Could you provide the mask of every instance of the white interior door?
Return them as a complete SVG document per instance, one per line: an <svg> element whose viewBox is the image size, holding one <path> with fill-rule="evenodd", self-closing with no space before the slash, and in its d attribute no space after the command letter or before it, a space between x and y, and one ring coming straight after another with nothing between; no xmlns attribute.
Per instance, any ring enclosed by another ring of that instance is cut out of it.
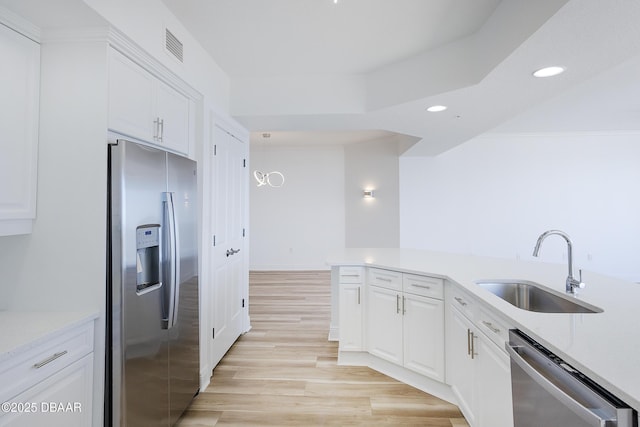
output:
<svg viewBox="0 0 640 427"><path fill-rule="evenodd" d="M213 249L211 262L213 274L213 285L210 302L213 330L211 334L212 344L212 361L214 367L244 330L243 315L246 309L248 288L245 271L247 252L245 244L245 236L246 156L246 144L216 125L214 128L212 181L214 192L211 209L212 214Z"/></svg>

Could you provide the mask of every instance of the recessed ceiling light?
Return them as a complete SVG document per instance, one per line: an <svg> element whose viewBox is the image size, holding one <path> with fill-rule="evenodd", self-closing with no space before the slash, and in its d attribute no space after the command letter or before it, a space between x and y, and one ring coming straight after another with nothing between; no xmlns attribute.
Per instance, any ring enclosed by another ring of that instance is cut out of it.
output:
<svg viewBox="0 0 640 427"><path fill-rule="evenodd" d="M550 77L558 75L564 72L566 68L559 66L549 66L551 67L547 67L537 70L532 74L536 77Z"/></svg>
<svg viewBox="0 0 640 427"><path fill-rule="evenodd" d="M435 106L428 107L427 110L429 112L439 112L443 111L447 109L447 107L442 105L433 105Z"/></svg>

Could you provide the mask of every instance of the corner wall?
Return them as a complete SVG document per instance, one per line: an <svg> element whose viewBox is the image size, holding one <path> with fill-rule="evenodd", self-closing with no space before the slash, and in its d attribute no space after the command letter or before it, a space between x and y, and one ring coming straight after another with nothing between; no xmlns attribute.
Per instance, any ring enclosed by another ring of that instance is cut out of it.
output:
<svg viewBox="0 0 640 427"><path fill-rule="evenodd" d="M345 206L346 210L345 223L345 235L346 247L399 247L400 240L399 229L399 166L398 145L394 137L387 139L383 139L345 146ZM372 189L374 193L374 198L363 198L364 189Z"/></svg>

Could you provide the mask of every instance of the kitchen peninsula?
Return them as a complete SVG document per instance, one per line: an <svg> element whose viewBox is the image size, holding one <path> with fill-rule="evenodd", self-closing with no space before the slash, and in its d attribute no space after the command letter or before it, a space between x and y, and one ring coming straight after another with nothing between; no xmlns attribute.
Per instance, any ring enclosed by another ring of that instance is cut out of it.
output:
<svg viewBox="0 0 640 427"><path fill-rule="evenodd" d="M340 270L346 267L364 267L368 272L384 270L405 275L419 275L443 280L446 295L456 296L456 292L480 306L479 311L484 310L503 320L504 326L521 330L636 410L640 410L640 387L638 361L640 357L640 344L636 338L640 333L640 328L635 318L640 297L640 285L587 271L583 272L583 280L587 285L575 296L566 296L603 310L596 313L542 313L524 310L514 306L479 286L476 282L490 280L516 280L534 282L564 295L567 265L466 255L407 249L357 249L334 250L327 258L327 263L332 266L332 320L330 337L336 339L340 336L339 302ZM451 354L451 315L444 317L445 343L445 365L455 363ZM368 275L363 273L366 278L362 280L365 296L372 283ZM340 351L342 363L348 364L350 355L348 351ZM473 411L465 410L465 402L459 403L467 418L473 418ZM451 371L446 369L445 384L451 385ZM404 309L404 301L398 296L398 313ZM365 343L367 335L365 319L363 326ZM488 327L497 330L490 322L484 322ZM371 352L364 343L362 350ZM461 306L467 303L458 301Z"/></svg>

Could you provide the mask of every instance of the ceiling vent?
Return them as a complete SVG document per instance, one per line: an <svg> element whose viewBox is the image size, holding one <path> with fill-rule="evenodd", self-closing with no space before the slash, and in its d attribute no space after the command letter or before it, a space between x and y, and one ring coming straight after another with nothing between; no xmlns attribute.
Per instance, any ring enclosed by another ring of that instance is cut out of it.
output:
<svg viewBox="0 0 640 427"><path fill-rule="evenodd" d="M183 63L183 44L180 40L176 38L177 37L166 28L165 41L165 47L168 52L178 60Z"/></svg>

